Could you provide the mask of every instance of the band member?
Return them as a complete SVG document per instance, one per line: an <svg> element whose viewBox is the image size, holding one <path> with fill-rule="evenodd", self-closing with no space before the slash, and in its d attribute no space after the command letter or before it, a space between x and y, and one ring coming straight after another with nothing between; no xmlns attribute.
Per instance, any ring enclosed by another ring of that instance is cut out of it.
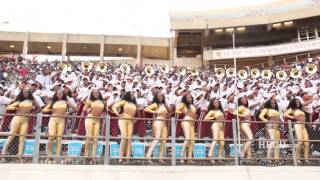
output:
<svg viewBox="0 0 320 180"><path fill-rule="evenodd" d="M121 164L124 154L125 150L126 152L126 157L129 158L131 154L131 145L133 130L133 123L135 115L137 111L137 105L135 97L133 92L129 91L128 91L123 95L122 100L116 103L112 106L112 110L118 117L119 115L119 120L118 122L121 134L122 140L121 138L120 149L120 157L119 161ZM127 162L129 162L129 159L127 159ZM121 109L120 111L117 109Z"/></svg>
<svg viewBox="0 0 320 180"><path fill-rule="evenodd" d="M86 139L85 142L85 150L84 155L86 156L90 156L95 157L96 155L97 145L97 141L98 141L97 137L99 134L101 117L107 106L103 100L102 94L100 93L98 89L93 89L90 95L85 104L83 111L87 112L87 117L85 120ZM90 151L90 146L92 146L92 150L90 155L89 149Z"/></svg>
<svg viewBox="0 0 320 180"><path fill-rule="evenodd" d="M246 97L240 97L238 100L238 108L235 113L239 115L240 125L240 131L245 135L247 139L245 143L241 153L241 157L244 158L246 154L248 159L252 157L251 147L251 143L253 138L252 130L251 132L250 126L250 122L252 114L248 108L248 101Z"/></svg>
<svg viewBox="0 0 320 180"><path fill-rule="evenodd" d="M145 108L145 112L151 113L155 115L156 115L156 120L153 121L152 125L153 133L156 139L152 141L147 153L147 158L149 158L150 158L154 148L159 141L160 138L164 138L161 140L160 151L160 156L159 154L160 159L159 161L160 163L164 163L163 157L165 150L165 146L167 141L168 140L164 139L168 137L168 132L166 122L167 121L163 121L168 118L169 112L169 108L166 104L164 94L160 93L158 93L154 96L152 104ZM149 163L152 164L154 163L149 159Z"/></svg>
<svg viewBox="0 0 320 180"><path fill-rule="evenodd" d="M302 109L303 107L300 100L295 98L293 98L289 103L288 110L285 112L284 117L287 118L291 119L296 121L297 123L294 124L294 130L298 141L297 146L297 150L296 150L298 162L301 163L301 160L298 159L302 156L301 155L302 145L304 145L304 158L308 158L309 156L309 136L306 129L305 124L300 124L298 123L303 123L306 121L306 117L305 113ZM304 162L309 163L310 163L309 159Z"/></svg>
<svg viewBox="0 0 320 180"><path fill-rule="evenodd" d="M48 144L48 156L52 156L52 148L55 138L56 140L56 155L60 157L61 147L62 135L63 135L65 123L65 115L68 115L68 108L72 108L74 111L76 108L76 106L72 105L73 104L68 101L67 102L67 98L63 90L60 90L56 91L53 97L51 102L42 110L42 112L47 113L52 113L52 118L51 116L49 121L48 128L49 133Z"/></svg>
<svg viewBox="0 0 320 180"><path fill-rule="evenodd" d="M187 157L189 158L188 163L193 164L194 164L194 161L192 160L193 148L195 141L195 129L194 125L195 123L194 121L196 117L196 108L193 103L193 98L191 94L187 94L182 97L181 103L176 110L176 114L180 114L184 113L184 118L181 124L184 134L186 141L185 139L181 153L183 157L186 151L186 148L188 148L188 153ZM181 160L182 163L184 163L184 160Z"/></svg>
<svg viewBox="0 0 320 180"><path fill-rule="evenodd" d="M30 118L29 116L25 116L23 115L30 114L31 114L32 110L38 108L38 105L34 99L34 98L30 89L24 89L22 90L21 90L17 97L15 102L9 105L6 109L8 111L16 111L16 115L13 118L11 122L10 134L11 134L8 138L4 147L2 150L2 155L5 155L8 148L12 142L14 138L14 134L20 134L19 138L18 153L19 156L23 155L25 136L28 131L29 120Z"/></svg>
<svg viewBox="0 0 320 180"><path fill-rule="evenodd" d="M212 159L213 155L215 146L218 142L219 144L218 158L222 158L222 154L224 147L224 123L222 122L213 122L211 128L212 132L213 140L211 144L208 157L210 158L212 163L216 163ZM204 120L214 120L212 121L219 120L224 120L224 113L221 104L218 99L214 99L216 98L212 99L209 105L208 110L209 111L207 115L205 116Z"/></svg>
<svg viewBox="0 0 320 180"><path fill-rule="evenodd" d="M269 99L264 105L264 107L260 114L259 115L259 119L267 123L266 125L269 137L271 141L271 147L268 148L267 157L269 159L271 158L272 152L273 150L274 155L273 155L275 159L279 159L280 152L279 143L280 138L279 123L281 121L280 116L278 105L276 101L277 100ZM275 123L270 123L273 122Z"/></svg>

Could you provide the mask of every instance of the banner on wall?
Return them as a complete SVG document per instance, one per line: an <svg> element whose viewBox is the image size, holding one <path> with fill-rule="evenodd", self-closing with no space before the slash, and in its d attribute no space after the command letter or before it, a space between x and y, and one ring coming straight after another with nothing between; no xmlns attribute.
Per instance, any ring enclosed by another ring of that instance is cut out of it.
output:
<svg viewBox="0 0 320 180"><path fill-rule="evenodd" d="M214 60L233 59L235 53L236 58L247 58L262 57L279 55L286 54L296 53L308 51L316 50L320 49L320 39L317 39L313 40L305 41L294 43L289 43L276 45L266 46L250 47L236 48L235 52L232 48L227 49L205 50L204 51L204 60Z"/></svg>

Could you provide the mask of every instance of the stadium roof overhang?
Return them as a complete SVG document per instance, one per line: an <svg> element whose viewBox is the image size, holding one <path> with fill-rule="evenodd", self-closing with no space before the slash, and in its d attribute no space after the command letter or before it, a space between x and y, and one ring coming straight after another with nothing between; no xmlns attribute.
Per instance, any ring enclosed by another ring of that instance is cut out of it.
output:
<svg viewBox="0 0 320 180"><path fill-rule="evenodd" d="M269 24L311 17L315 16L319 16L320 8L320 1L308 0L301 1L299 0L281 0L273 3L255 6L236 8L205 11L189 12L174 12L170 13L171 30L192 29L211 29L233 27L249 26L254 25Z"/></svg>
<svg viewBox="0 0 320 180"><path fill-rule="evenodd" d="M61 55L63 50L63 44L65 41L66 47L66 56L100 56L101 51L105 57L130 57L137 58L138 46L142 45L140 50L142 58L151 59L159 59L166 60L170 58L170 38L164 38L144 37L136 36L120 36L98 35L73 34L43 33L18 32L0 32L0 54L18 53L16 54L23 53L23 46L25 41L27 41L28 54Z"/></svg>

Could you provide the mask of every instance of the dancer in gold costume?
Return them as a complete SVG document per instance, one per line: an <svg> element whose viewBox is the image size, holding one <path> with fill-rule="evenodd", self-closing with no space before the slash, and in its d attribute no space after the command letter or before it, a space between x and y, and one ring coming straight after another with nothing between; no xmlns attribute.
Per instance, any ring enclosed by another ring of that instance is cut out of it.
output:
<svg viewBox="0 0 320 180"><path fill-rule="evenodd" d="M120 149L120 157L119 162L122 163L122 159L124 155L124 154L126 150L126 157L129 158L131 154L131 144L133 132L133 124L134 118L136 114L137 108L137 104L134 95L130 90L123 95L122 100L116 103L112 106L112 110L115 114L119 116L119 120L118 122L121 134L122 140L121 138ZM129 161L129 159L127 159L127 164ZM120 111L117 109L121 109Z"/></svg>
<svg viewBox="0 0 320 180"><path fill-rule="evenodd" d="M168 118L169 111L169 107L167 107L165 100L164 94L160 93L158 93L154 96L152 104L145 108L144 112L152 113L156 115L156 119L154 121L153 119L152 127L154 136L156 139L152 141L147 153L147 158L151 157L153 150L159 141L160 137L161 138L167 138L168 134L167 126L165 121L164 120ZM160 159L159 162L161 163L165 163L163 159L162 160L165 150L165 146L167 141L166 139L162 139L161 141L160 150L160 156L159 154ZM149 158L149 164L153 164L153 162Z"/></svg>
<svg viewBox="0 0 320 180"><path fill-rule="evenodd" d="M49 121L48 128L49 133L48 144L48 156L52 156L52 148L55 138L56 140L56 155L60 157L61 147L62 135L63 135L65 123L65 117L62 116L68 115L68 108L73 108L71 109L76 110L76 106L73 105L68 101L66 96L62 90L57 90L59 91L56 91L51 101L42 111L42 112L47 113L52 113L52 118L51 116Z"/></svg>
<svg viewBox="0 0 320 180"><path fill-rule="evenodd" d="M259 119L265 122L275 122L274 124L270 123L266 124L267 129L269 137L271 141L271 147L268 148L267 157L267 158L271 158L272 154L272 150L273 152L273 158L278 159L279 159L280 151L279 145L280 137L279 124L278 124L281 120L277 102L275 101L277 100L269 99L264 105L264 107L259 115Z"/></svg>
<svg viewBox="0 0 320 180"><path fill-rule="evenodd" d="M83 111L86 111L88 115L85 121L86 138L85 143L85 150L84 155L86 156L90 156L95 157L96 155L97 145L97 141L98 141L97 137L99 134L100 126L101 116L106 109L107 106L103 100L102 94L100 93L98 89L93 89L90 95L85 104ZM90 147L92 144L92 150L90 155Z"/></svg>
<svg viewBox="0 0 320 180"><path fill-rule="evenodd" d="M215 163L214 160L212 160L213 155L215 146L218 142L219 144L218 158L222 158L222 154L224 147L224 123L222 122L213 122L212 126L211 127L213 140L211 145L210 148L208 156L211 160L209 160L213 163ZM221 104L218 99L212 99L208 107L208 111L209 111L205 117L204 120L224 120L224 113Z"/></svg>
<svg viewBox="0 0 320 180"><path fill-rule="evenodd" d="M192 164L196 163L192 160L193 149L195 141L195 129L194 124L195 124L194 120L196 119L196 108L193 102L193 98L191 94L187 94L182 97L181 103L182 102L176 110L176 114L180 114L184 113L184 118L181 124L184 134L186 140L184 142L181 153L182 157L184 157L186 150L187 147L188 149L188 153L187 158L189 158L188 163ZM181 160L181 163L184 163L184 160Z"/></svg>
<svg viewBox="0 0 320 180"><path fill-rule="evenodd" d="M241 154L242 155L240 156L244 158L247 154L247 158L252 158L251 143L253 139L253 135L250 126L251 117L252 115L248 107L248 101L246 97L240 97L238 100L238 108L235 113L239 115L240 123L240 131L245 135L247 140L246 141L242 150Z"/></svg>
<svg viewBox="0 0 320 180"><path fill-rule="evenodd" d="M18 155L20 156L23 154L25 137L28 131L29 119L31 118L28 116L24 116L21 114L30 114L33 109L38 108L38 106L34 98L30 89L23 89L19 94L16 99L16 101L8 106L6 110L8 111L12 111L16 110L16 114L13 118L11 122L10 134L18 134L18 133L22 136L19 136ZM2 151L2 155L5 155L7 150L11 143L14 137L14 135L10 135L7 140Z"/></svg>
<svg viewBox="0 0 320 180"><path fill-rule="evenodd" d="M297 123L294 124L294 130L298 141L297 146L297 150L296 150L298 162L301 163L301 160L298 159L301 157L302 145L304 146L303 151L304 149L304 158L308 158L309 156L309 136L306 129L305 124L300 124L298 123L303 123L306 121L306 117L305 113L302 109L302 105L300 100L295 98L294 98L289 102L288 109L284 114L284 118L289 118L296 121ZM306 163L310 163L310 161L309 160L305 160Z"/></svg>

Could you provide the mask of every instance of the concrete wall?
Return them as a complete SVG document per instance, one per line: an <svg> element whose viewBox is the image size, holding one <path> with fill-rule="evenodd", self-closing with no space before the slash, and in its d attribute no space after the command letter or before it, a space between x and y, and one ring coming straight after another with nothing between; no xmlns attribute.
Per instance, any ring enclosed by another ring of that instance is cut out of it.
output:
<svg viewBox="0 0 320 180"><path fill-rule="evenodd" d="M3 180L81 180L172 180L176 179L191 180L208 180L212 179L223 180L271 180L286 179L295 180L297 179L318 180L320 176L320 167L250 167L242 166L238 167L232 166L179 166L175 167L157 166L102 166L98 165L94 166L57 165L40 165L18 164L0 164L0 179Z"/></svg>
<svg viewBox="0 0 320 180"><path fill-rule="evenodd" d="M175 57L174 61L174 65L179 66L197 67L202 65L202 59L200 58L177 58L175 55L174 59Z"/></svg>

